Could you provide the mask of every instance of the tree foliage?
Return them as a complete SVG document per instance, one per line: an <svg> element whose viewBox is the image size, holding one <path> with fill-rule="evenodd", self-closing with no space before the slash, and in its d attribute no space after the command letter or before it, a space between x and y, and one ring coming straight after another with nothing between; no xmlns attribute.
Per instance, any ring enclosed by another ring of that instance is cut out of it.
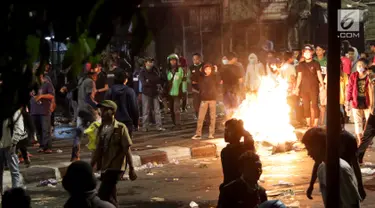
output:
<svg viewBox="0 0 375 208"><path fill-rule="evenodd" d="M37 87L38 82L37 75L43 72L45 64L49 61L50 55L50 45L45 38L47 36L54 36L54 41L65 42L69 39L69 47L64 59L63 64L64 68L71 67L74 73L78 74L82 66L83 61L96 59L106 47L115 33L115 29L119 24L128 26L135 16L138 23L134 31L142 34L135 41L139 46L134 46L139 48L144 42L148 35L145 31L145 21L138 6L142 0L95 0L65 1L60 0L40 1L31 0L26 3L21 2L13 3L6 1L1 1L0 6L0 28L1 32L0 69L1 76L0 93L0 122L9 117L20 107L28 104L30 98L29 93L32 89ZM38 69L33 72L33 63L38 60L40 61L40 65ZM96 38L100 35L99 39Z"/></svg>

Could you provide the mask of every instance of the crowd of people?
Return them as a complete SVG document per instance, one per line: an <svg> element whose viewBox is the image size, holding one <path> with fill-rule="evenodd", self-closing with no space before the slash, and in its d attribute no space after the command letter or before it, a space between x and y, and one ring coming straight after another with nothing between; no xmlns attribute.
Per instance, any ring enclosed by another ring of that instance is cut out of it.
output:
<svg viewBox="0 0 375 208"><path fill-rule="evenodd" d="M77 128L72 147L71 162L79 161L82 138L91 134L92 150L91 166L81 162L72 163L63 182L64 188L72 195L65 207L74 207L74 203L102 203L101 207L112 207L100 200L104 200L117 207L116 185L128 168L131 181L136 179L130 148L134 131L140 130L147 132L151 130L151 122L155 123L156 131L165 131L162 120L162 111L170 114L175 130L182 129L181 112L186 111L189 105L189 93L192 97L192 106L197 122L196 131L192 139L203 139L202 129L205 123L209 126L208 139L215 138L217 101L222 99L225 107L225 141L230 144L221 152L224 180L220 188L219 207L245 207L253 207L264 202L269 203L264 189L256 184L262 172L260 159L256 152L252 136L244 128L241 120L230 119L247 94L257 94L262 81L266 77L278 82L281 78L288 83L288 94L287 101L291 108L290 121L295 125L310 128L302 140L315 163L311 180L307 195L310 199L316 178L318 177L324 201L326 201L325 184L325 134L327 94L326 88L327 78L327 59L325 55L326 47L319 44L313 45L307 44L302 49L291 52L264 51L261 56L251 53L248 57L248 63L245 68L235 52L227 53L222 59L222 63L204 63L202 55L198 53L193 54L191 58L192 65L188 66L188 62L181 54L173 53L167 57L167 66L164 70L157 67L153 58L147 57L139 61L140 65L133 73L119 67L118 61L112 60L109 69L104 70L101 63L85 64L82 74L76 79L69 80L57 92L48 75L49 64L39 78L41 83L39 88L30 92L30 104L21 108L10 118L4 121L2 138L0 142L0 172L3 173L5 164L10 170L12 179L12 188L21 187L19 168L19 160L30 166L30 158L26 147L31 143L39 147L38 153L51 154L53 147L51 134L57 93L66 96L72 113L72 124ZM343 204L358 205L366 196L360 175L359 163L363 163L364 155L374 136L375 77L373 73L374 57L369 58L367 54L359 52L345 40L341 47L340 90L340 101L343 124L352 120L355 125L355 138L343 129L342 135L343 141L340 165L341 171L348 179L342 189L342 196L346 194L352 197L342 197ZM90 180L93 166L101 173L101 185L98 192L98 197L94 196L95 182ZM80 181L78 176L70 177L70 169L74 172L80 171L87 180ZM92 193L86 201L82 199L81 193ZM72 188L73 184L84 183L82 189ZM375 54L375 44L371 44L371 51ZM17 189L7 193L21 193ZM131 79L133 86L127 83ZM244 143L239 142L244 136Z"/></svg>

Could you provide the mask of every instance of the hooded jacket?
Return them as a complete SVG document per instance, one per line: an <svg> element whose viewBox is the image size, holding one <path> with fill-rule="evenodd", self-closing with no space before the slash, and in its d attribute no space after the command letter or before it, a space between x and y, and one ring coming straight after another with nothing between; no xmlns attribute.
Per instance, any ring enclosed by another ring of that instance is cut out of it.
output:
<svg viewBox="0 0 375 208"><path fill-rule="evenodd" d="M261 83L262 76L266 75L265 74L265 70L263 64L258 61L258 57L253 53L251 54L250 54L248 58L249 62L249 64L248 64L245 76L245 89L252 91L257 91Z"/></svg>
<svg viewBox="0 0 375 208"><path fill-rule="evenodd" d="M121 84L114 84L107 92L105 98L107 100L111 100L115 102L117 104L118 108L115 114L115 118L122 123L123 123L129 128L134 126L138 126L139 116L138 106L137 101L136 95L133 89L125 85Z"/></svg>
<svg viewBox="0 0 375 208"><path fill-rule="evenodd" d="M351 74L349 79L349 83L347 87L346 100L350 102L351 100L352 102L352 107L356 109L358 106L358 98L357 100L358 94L358 87L357 83L359 75L359 73L357 72L355 72ZM368 107L370 106L369 89L369 78L367 75L365 86L366 102L366 106Z"/></svg>
<svg viewBox="0 0 375 208"><path fill-rule="evenodd" d="M145 69L140 72L140 80L142 84L143 92L144 95L152 97L156 97L158 94L158 89L157 85L162 84L162 82L158 72L156 68L154 66L153 68L149 70Z"/></svg>

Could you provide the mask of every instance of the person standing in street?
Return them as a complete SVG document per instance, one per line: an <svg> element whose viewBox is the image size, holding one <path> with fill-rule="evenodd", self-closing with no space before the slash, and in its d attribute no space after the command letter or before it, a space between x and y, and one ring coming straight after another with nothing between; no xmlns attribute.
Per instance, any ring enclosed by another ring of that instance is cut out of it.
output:
<svg viewBox="0 0 375 208"><path fill-rule="evenodd" d="M36 128L36 132L39 143L39 148L38 153L45 153L49 154L52 153L52 149L51 126L51 106L54 99L55 93L52 83L49 82L44 73L40 75L41 85L37 93L32 92L32 97L30 101L30 113L32 117L34 124Z"/></svg>
<svg viewBox="0 0 375 208"><path fill-rule="evenodd" d="M149 127L150 120L149 119L152 111L154 112L156 125L156 129L159 131L164 131L166 130L162 127L162 123L160 107L160 103L158 98L159 94L158 90L162 83L162 81L160 77L157 69L154 65L154 59L148 57L145 61L145 70L141 71L140 76L140 81L143 87L142 100L142 104L143 120L142 122L143 126L142 130L147 132Z"/></svg>
<svg viewBox="0 0 375 208"><path fill-rule="evenodd" d="M105 94L108 90L109 89L107 81L107 73L103 71L102 64L100 63L99 62L96 66L95 71L98 75L97 76L96 84L97 90L97 92L95 96L95 100L98 102L100 102L104 100L104 96Z"/></svg>
<svg viewBox="0 0 375 208"><path fill-rule="evenodd" d="M233 52L226 56L227 60L229 60L228 63L223 66L220 75L223 82L223 99L226 111L226 115L227 119L229 119L237 108L239 104L240 99L240 95L239 93L240 89L240 85L243 81L243 76L241 68L236 64L238 59L236 53Z"/></svg>
<svg viewBox="0 0 375 208"><path fill-rule="evenodd" d="M130 148L132 144L132 141L125 124L117 121L114 116L118 106L112 101L108 100L104 100L97 106L101 108L102 116L102 123L99 129L96 149L92 157L91 164L92 167L96 166L101 172L101 184L98 193L100 199L107 201L118 207L117 192L116 184L122 177L125 172L127 167L129 167L129 177L132 181L136 180L137 176L135 172Z"/></svg>
<svg viewBox="0 0 375 208"><path fill-rule="evenodd" d="M200 76L198 81L200 92L200 98L201 102L200 106L198 119L196 133L191 139L201 139L202 135L202 130L207 111L209 108L210 115L210 119L209 134L208 139L214 139L216 119L216 102L218 91L219 84L220 80L218 79L216 74L214 71L214 66L210 64L205 64L203 67L203 71Z"/></svg>
<svg viewBox="0 0 375 208"><path fill-rule="evenodd" d="M168 90L169 102L171 113L172 120L174 125L175 130L180 130L181 128L181 120L180 105L180 101L182 94L182 84L184 77L184 72L182 68L178 65L179 61L179 57L175 54L170 54L167 59L168 63L167 75L168 85Z"/></svg>
<svg viewBox="0 0 375 208"><path fill-rule="evenodd" d="M16 153L16 146L19 141L27 138L27 133L24 128L23 119L21 112L21 108L15 112L13 116L3 121L2 126L2 134L0 142L0 194L3 195L3 180L4 166L7 165L10 171L12 184L12 188L20 187L22 183L19 168L19 164L18 157Z"/></svg>
<svg viewBox="0 0 375 208"><path fill-rule="evenodd" d="M193 56L192 61L193 59L193 66L192 64L189 68L191 74L192 88L193 106L195 113L196 118L198 118L199 112L200 103L201 103L199 91L199 87L198 80L202 71L203 63L201 60L201 55L198 53L194 53Z"/></svg>
<svg viewBox="0 0 375 208"><path fill-rule="evenodd" d="M357 71L352 73L349 78L349 81L347 89L346 104L347 112L349 107L351 107L353 115L355 127L356 137L357 135L358 146L360 143L361 139L363 135L363 124L364 118L367 122L370 112L370 100L369 85L370 81L369 76L367 72L367 60L363 59L359 59L356 65Z"/></svg>
<svg viewBox="0 0 375 208"><path fill-rule="evenodd" d="M94 100L96 92L96 87L95 82L97 79L97 74L94 70L90 70L87 74L87 76L84 76L79 80L77 88L78 88L78 99L77 97L78 105L78 115L77 122L76 135L73 141L73 144L71 160L72 161L80 160L80 145L84 130L93 122L99 119L97 111L97 102Z"/></svg>
<svg viewBox="0 0 375 208"><path fill-rule="evenodd" d="M295 91L296 95L300 94L302 98L304 110L304 116L306 120L307 127L315 126L314 127L318 126L319 116L319 108L318 104L319 96L319 87L324 87L325 85L324 83L320 65L317 61L313 60L313 56L314 50L311 45L305 45L303 51L303 55L304 61L300 62L297 68L297 85Z"/></svg>
<svg viewBox="0 0 375 208"><path fill-rule="evenodd" d="M326 111L327 99L326 82L324 82L324 86L320 86L320 93L319 91L320 97L320 108L319 125L321 126L325 126L326 124ZM313 59L318 62L319 62L322 72L322 76L324 81L327 73L327 59L325 55L325 47L321 45L318 45L317 44L315 54L316 52L316 57Z"/></svg>
<svg viewBox="0 0 375 208"><path fill-rule="evenodd" d="M115 72L114 85L110 89L105 96L105 100L111 100L117 104L118 108L115 112L115 119L120 122L126 125L129 134L132 138L133 132L138 130L139 114L136 94L132 88L126 85L128 81L128 75L124 70L120 69Z"/></svg>
<svg viewBox="0 0 375 208"><path fill-rule="evenodd" d="M184 75L182 85L182 102L181 111L183 112L187 112L188 106L188 86L190 85L191 81L191 74L189 69L188 71L186 59L180 59L180 66L183 70L184 71Z"/></svg>

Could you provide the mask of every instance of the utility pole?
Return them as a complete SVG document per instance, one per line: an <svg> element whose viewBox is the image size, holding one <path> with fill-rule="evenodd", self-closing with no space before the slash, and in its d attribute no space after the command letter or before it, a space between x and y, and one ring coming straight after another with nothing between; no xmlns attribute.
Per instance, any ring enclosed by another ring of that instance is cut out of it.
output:
<svg viewBox="0 0 375 208"><path fill-rule="evenodd" d="M326 160L327 170L326 174L327 192L326 208L333 208L340 207L340 191L339 176L339 150L340 142L339 137L341 130L340 116L339 97L340 93L339 89L340 83L340 41L338 35L338 12L341 7L341 0L332 0L328 2L328 52L327 56L328 60L327 67L328 71L327 96L327 139Z"/></svg>

